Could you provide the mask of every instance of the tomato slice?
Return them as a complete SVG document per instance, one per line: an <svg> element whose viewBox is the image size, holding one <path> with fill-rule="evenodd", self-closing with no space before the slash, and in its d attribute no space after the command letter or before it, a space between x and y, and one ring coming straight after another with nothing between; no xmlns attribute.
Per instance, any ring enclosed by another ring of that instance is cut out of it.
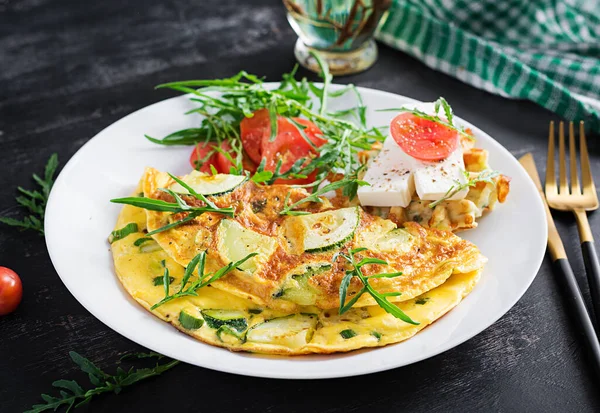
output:
<svg viewBox="0 0 600 413"><path fill-rule="evenodd" d="M213 151L216 145L210 142L208 143L198 143L194 148L191 154L189 161L192 167L193 168L201 172L210 173L211 171L210 165L217 167L218 155L216 151L207 159L203 163L202 160L212 151ZM200 161L202 163L199 165Z"/></svg>
<svg viewBox="0 0 600 413"><path fill-rule="evenodd" d="M280 116L277 120L277 135L271 142L271 124L268 108L255 111L253 117L242 120L240 127L243 147L249 158L257 165L265 158L265 170L274 171L278 162L282 161L281 172L287 172L298 159L305 158L318 153L316 149L327 142L322 137L322 131L313 123L303 118L293 118L294 121L304 126L304 134L313 144L312 146L301 134L297 126L285 118ZM308 178L278 180L274 183L299 184L313 182L316 174L312 173Z"/></svg>
<svg viewBox="0 0 600 413"><path fill-rule="evenodd" d="M243 147L245 151L253 162L260 164L262 156L262 147L263 137L270 134L270 119L268 109L262 109L254 112L253 117L247 117L242 120L240 126L240 135Z"/></svg>
<svg viewBox="0 0 600 413"><path fill-rule="evenodd" d="M287 172L298 159L309 157L318 153L313 146L309 144L299 131L298 127L284 118L279 118L277 135L274 141L270 142L270 127L267 134L263 139L262 148L262 155L265 160L265 170L274 171L280 159L282 163L280 171ZM295 121L305 126L304 132L306 136L317 148L323 145L327 141L319 136L323 134L318 127L311 122L307 120L299 118L294 118ZM311 173L307 178L289 179L280 179L275 181L276 184L306 184L314 181L316 173Z"/></svg>
<svg viewBox="0 0 600 413"><path fill-rule="evenodd" d="M217 169L220 173L229 174L231 169L235 164L222 152L228 153L234 161L236 159L237 155L232 149L229 142L225 141L221 143L220 148L223 151L218 153L217 158ZM245 170L254 173L256 170L257 166L249 157L244 154L242 161L242 165Z"/></svg>
<svg viewBox="0 0 600 413"><path fill-rule="evenodd" d="M447 158L450 154L456 150L459 141L457 132L451 128L433 121L421 118L410 113L404 113L400 114L393 119L390 125L390 129L392 137L405 153L419 160L428 161L439 161Z"/></svg>
<svg viewBox="0 0 600 413"><path fill-rule="evenodd" d="M245 151L254 163L259 164L263 157L266 147L271 146L270 137L271 131L270 122L270 118L268 109L261 109L253 113L253 117L243 119L240 126L242 143ZM298 143L307 148L311 147L301 135L296 126L283 117L278 117L278 133L276 140L283 134L290 133L296 137ZM306 127L304 131L307 136L317 147L324 144L327 141L319 136L323 134L318 127L313 123L305 119L294 117L294 121Z"/></svg>

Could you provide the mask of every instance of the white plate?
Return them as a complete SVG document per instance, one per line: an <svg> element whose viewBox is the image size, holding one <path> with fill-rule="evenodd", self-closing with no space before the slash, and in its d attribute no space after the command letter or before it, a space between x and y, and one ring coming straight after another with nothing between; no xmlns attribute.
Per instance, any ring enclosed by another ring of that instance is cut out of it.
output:
<svg viewBox="0 0 600 413"><path fill-rule="evenodd" d="M479 228L459 234L474 242L489 259L481 280L472 293L456 308L410 340L386 347L343 354L322 356L277 357L235 353L199 342L154 317L135 302L122 288L115 275L107 238L115 223L121 207L110 203L108 199L130 195L146 165L181 175L188 172L189 147L165 147L151 143L144 138L144 133L158 138L176 130L196 126L199 118L182 114L195 105L183 96L163 101L134 112L103 130L80 149L66 165L55 183L48 203L45 222L46 240L51 259L64 284L80 303L106 325L130 339L155 351L191 364L221 371L252 376L302 379L353 376L399 367L431 357L458 345L484 330L508 311L524 293L535 277L544 255L547 234L542 203L535 187L514 157L487 134L465 121L460 123L472 128L477 138L477 145L490 151L490 165L512 178L511 189L507 202L480 220ZM416 101L405 97L375 90L360 88L368 111L368 120L373 125L387 125L395 113L374 111ZM353 98L340 98L331 103L340 108L353 106Z"/></svg>

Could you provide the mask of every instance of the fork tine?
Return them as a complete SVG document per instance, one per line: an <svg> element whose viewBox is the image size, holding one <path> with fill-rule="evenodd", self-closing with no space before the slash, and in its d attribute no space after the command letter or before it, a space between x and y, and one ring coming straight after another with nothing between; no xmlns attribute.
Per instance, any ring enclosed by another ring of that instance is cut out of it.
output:
<svg viewBox="0 0 600 413"><path fill-rule="evenodd" d="M545 189L546 194L553 193L557 192L556 184L555 171L555 161L554 157L555 147L554 137L555 133L554 128L554 121L551 121L549 128L548 145L547 164L546 168Z"/></svg>
<svg viewBox="0 0 600 413"><path fill-rule="evenodd" d="M576 154L575 138L574 127L574 123L571 121L569 124L569 151L570 159L569 163L570 167L571 194L581 194L581 190L579 185Z"/></svg>
<svg viewBox="0 0 600 413"><path fill-rule="evenodd" d="M595 189L591 172L588 152L583 121L580 121L580 150L581 168L582 176L581 176L583 191L585 193L595 193Z"/></svg>
<svg viewBox="0 0 600 413"><path fill-rule="evenodd" d="M566 172L565 142L564 126L564 122L561 121L559 131L559 192L562 196L563 194L568 195L569 193Z"/></svg>

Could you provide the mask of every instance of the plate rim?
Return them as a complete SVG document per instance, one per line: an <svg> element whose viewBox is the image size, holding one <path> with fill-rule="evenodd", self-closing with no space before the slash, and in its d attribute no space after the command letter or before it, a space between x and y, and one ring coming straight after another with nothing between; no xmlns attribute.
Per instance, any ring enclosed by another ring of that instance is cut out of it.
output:
<svg viewBox="0 0 600 413"><path fill-rule="evenodd" d="M547 227L543 225L543 237L539 238L540 245L534 263L535 272L522 287L520 292L511 299L509 305L505 305L506 309L499 312L487 326L469 331L454 339L449 340L440 347L400 362L394 362L383 366L366 364L353 371L339 372L335 371L317 374L311 372L283 371L279 373L257 371L251 372L244 372L228 365L203 365L182 354L175 354L171 351L162 349L157 350L158 342L147 343L142 340L131 331L114 325L102 312L96 311L86 298L75 291L64 276L59 272L59 261L57 252L60 246L52 243L54 227L52 219L56 206L59 202L57 192L69 171L73 168L84 149L100 136L142 111L172 101L185 99L187 95L181 95L159 101L138 109L110 124L97 133L78 149L65 165L56 179L48 199L44 224L46 246L53 266L62 282L77 301L91 314L109 328L139 345L152 349L172 358L183 362L212 370L252 377L283 379L324 379L350 377L385 371L412 364L438 355L458 346L474 337L493 325L502 317L507 314L528 290L539 272L541 266L545 256L547 233ZM461 117L454 116L461 124L472 129L479 136L483 136L497 150L512 158L527 178L524 182L531 192L538 192L533 182L528 176L514 155L490 135ZM357 87L360 92L365 92L386 95L392 98L414 103L421 103L421 101L402 95L377 89L362 87ZM536 207L531 206L533 210L544 211L541 196L536 198ZM332 89L344 87L344 84L331 84ZM265 85L277 85L279 82L270 82ZM366 351L377 351L378 347ZM240 353L228 352L239 356ZM316 357L327 357L318 354ZM304 356L293 356L296 359ZM288 356L283 360L289 360ZM545 221L544 217L539 218Z"/></svg>

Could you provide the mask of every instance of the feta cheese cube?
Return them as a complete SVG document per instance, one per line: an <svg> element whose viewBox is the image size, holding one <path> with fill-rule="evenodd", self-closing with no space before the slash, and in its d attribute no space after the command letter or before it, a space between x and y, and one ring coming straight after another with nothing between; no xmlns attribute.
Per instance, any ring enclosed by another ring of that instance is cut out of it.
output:
<svg viewBox="0 0 600 413"><path fill-rule="evenodd" d="M416 190L418 195L421 200L429 200L436 201L444 197L451 188L455 188L459 185L463 185L468 181L463 172L465 169L462 151L460 147L447 158L438 162L431 162L417 161L413 170ZM465 198L468 192L468 187L456 193L448 199L456 200Z"/></svg>
<svg viewBox="0 0 600 413"><path fill-rule="evenodd" d="M410 202L415 189L413 175L411 171L416 160L403 152L391 136L387 136L382 149L378 155L369 163L366 174L363 179L371 185L358 188L358 196L361 204L367 206L395 206L406 207Z"/></svg>

